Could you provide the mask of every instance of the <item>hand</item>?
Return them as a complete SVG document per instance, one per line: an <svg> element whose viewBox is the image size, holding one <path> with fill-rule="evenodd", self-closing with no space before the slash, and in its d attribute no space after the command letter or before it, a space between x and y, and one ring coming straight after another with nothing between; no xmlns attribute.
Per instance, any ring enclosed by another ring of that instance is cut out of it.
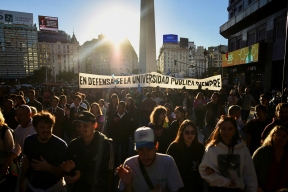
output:
<svg viewBox="0 0 288 192"><path fill-rule="evenodd" d="M120 166L116 168L116 172L117 174L125 185L127 186L132 185L133 180L132 175L132 171L126 164L124 168L122 164Z"/></svg>
<svg viewBox="0 0 288 192"><path fill-rule="evenodd" d="M74 113L74 117L77 117L78 115L78 113Z"/></svg>
<svg viewBox="0 0 288 192"><path fill-rule="evenodd" d="M228 186L230 188L236 187L236 184L232 181L231 181Z"/></svg>
<svg viewBox="0 0 288 192"><path fill-rule="evenodd" d="M70 183L75 183L76 181L80 179L81 175L81 172L77 170L76 169L75 174L73 177L66 175L65 174L64 178L66 182L72 184Z"/></svg>
<svg viewBox="0 0 288 192"><path fill-rule="evenodd" d="M40 161L35 159L32 159L32 163L31 164L34 169L34 170L39 171L49 171L51 167L51 166L41 155L40 159L41 159Z"/></svg>
<svg viewBox="0 0 288 192"><path fill-rule="evenodd" d="M61 169L62 167L63 171L68 173L69 172L75 168L75 162L71 160L69 160L61 164Z"/></svg>
<svg viewBox="0 0 288 192"><path fill-rule="evenodd" d="M212 168L208 167L205 167L207 168L203 171L208 175L210 175L214 173L214 170Z"/></svg>
<svg viewBox="0 0 288 192"><path fill-rule="evenodd" d="M65 109L65 114L69 116L70 114L70 109L66 108Z"/></svg>
<svg viewBox="0 0 288 192"><path fill-rule="evenodd" d="M113 121L117 122L121 119L119 117L115 117L114 116Z"/></svg>

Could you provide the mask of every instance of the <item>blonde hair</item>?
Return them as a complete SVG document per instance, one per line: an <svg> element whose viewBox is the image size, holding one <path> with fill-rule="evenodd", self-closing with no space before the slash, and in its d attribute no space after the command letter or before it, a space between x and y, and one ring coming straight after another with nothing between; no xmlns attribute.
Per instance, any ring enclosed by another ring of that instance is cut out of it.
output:
<svg viewBox="0 0 288 192"><path fill-rule="evenodd" d="M2 112L0 110L0 126L4 126L3 125L7 126L7 123L6 125L5 120Z"/></svg>

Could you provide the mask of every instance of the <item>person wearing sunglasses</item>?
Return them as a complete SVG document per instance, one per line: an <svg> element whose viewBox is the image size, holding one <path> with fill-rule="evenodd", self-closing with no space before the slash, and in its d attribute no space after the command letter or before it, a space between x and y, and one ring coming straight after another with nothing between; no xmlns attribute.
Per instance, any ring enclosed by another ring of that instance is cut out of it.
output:
<svg viewBox="0 0 288 192"><path fill-rule="evenodd" d="M204 152L204 147L198 140L198 134L196 126L192 121L188 120L184 120L181 124L177 134L176 139L172 142L167 151L168 155L172 156L177 166L181 176L184 184L183 188L179 189L179 192L193 191L198 192L203 192L203 180L200 175L198 168L203 156Z"/></svg>

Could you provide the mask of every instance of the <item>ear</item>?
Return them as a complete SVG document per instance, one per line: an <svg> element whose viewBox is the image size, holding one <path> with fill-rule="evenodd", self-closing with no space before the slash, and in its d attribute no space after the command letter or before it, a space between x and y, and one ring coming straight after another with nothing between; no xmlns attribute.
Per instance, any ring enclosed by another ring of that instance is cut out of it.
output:
<svg viewBox="0 0 288 192"><path fill-rule="evenodd" d="M157 141L155 146L156 150L157 151L158 151L159 143Z"/></svg>

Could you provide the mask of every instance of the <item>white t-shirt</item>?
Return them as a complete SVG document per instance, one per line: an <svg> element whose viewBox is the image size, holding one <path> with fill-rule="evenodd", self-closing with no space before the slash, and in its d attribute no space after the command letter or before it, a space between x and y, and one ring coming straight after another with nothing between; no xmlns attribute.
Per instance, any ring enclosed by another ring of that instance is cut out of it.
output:
<svg viewBox="0 0 288 192"><path fill-rule="evenodd" d="M164 154L156 153L155 159L152 165L148 167L144 167L153 185L155 186L161 182L162 190L169 192L175 192L180 188L184 186L180 175L177 167L172 157L168 155ZM127 165L131 168L132 172L133 182L133 192L149 192L150 190L144 178L139 165L138 159L138 155L126 159L123 166ZM120 180L118 187L122 192L125 188L125 184Z"/></svg>

